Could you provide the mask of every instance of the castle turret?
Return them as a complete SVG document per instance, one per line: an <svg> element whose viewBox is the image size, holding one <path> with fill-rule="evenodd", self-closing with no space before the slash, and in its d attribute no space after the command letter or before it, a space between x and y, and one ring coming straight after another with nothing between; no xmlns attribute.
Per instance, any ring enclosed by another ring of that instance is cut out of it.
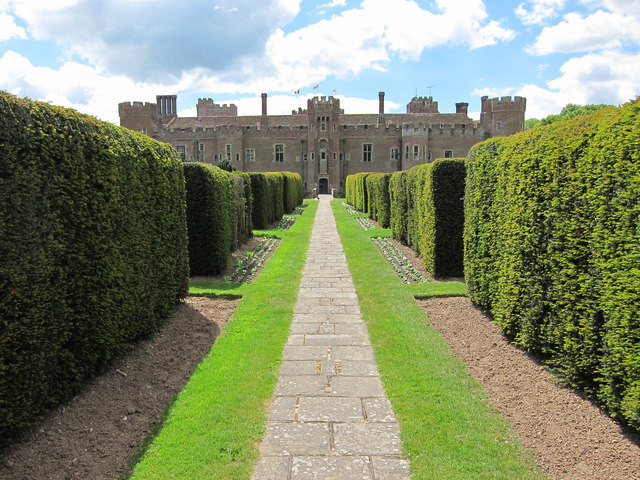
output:
<svg viewBox="0 0 640 480"><path fill-rule="evenodd" d="M438 102L434 102L433 97L413 97L411 101L407 106L407 113L439 113L438 108Z"/></svg>
<svg viewBox="0 0 640 480"><path fill-rule="evenodd" d="M227 105L227 104L222 105L214 103L211 98L199 98L197 105L197 117L201 118L204 117L215 117L238 116L237 106L234 104Z"/></svg>
<svg viewBox="0 0 640 480"><path fill-rule="evenodd" d="M497 98L489 98L485 95L481 100L481 116L480 121L485 133L485 137L492 137L507 136L524 130L524 120L526 108L526 98L517 96L513 98L509 96Z"/></svg>
<svg viewBox="0 0 640 480"><path fill-rule="evenodd" d="M142 132L151 136L157 133L160 129L160 123L157 111L157 104L153 103L133 102L121 102L118 106L120 121L121 126L132 130Z"/></svg>

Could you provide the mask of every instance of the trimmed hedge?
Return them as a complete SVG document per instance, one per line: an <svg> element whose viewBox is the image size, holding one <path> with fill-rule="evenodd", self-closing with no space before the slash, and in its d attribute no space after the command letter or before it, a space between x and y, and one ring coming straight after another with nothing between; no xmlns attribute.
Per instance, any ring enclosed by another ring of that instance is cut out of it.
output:
<svg viewBox="0 0 640 480"><path fill-rule="evenodd" d="M408 213L406 184L407 180L407 171L400 171L392 174L389 183L390 209L390 226L392 233L392 237L403 244L407 244L407 217Z"/></svg>
<svg viewBox="0 0 640 480"><path fill-rule="evenodd" d="M364 213L368 213L368 196L366 186L366 178L371 174L368 172L362 172L354 175L355 180L354 202L352 205L358 210Z"/></svg>
<svg viewBox="0 0 640 480"><path fill-rule="evenodd" d="M270 223L280 220L284 214L284 178L281 172L268 172L264 174L267 180L268 187L271 197L266 199L270 204L273 210Z"/></svg>
<svg viewBox="0 0 640 480"><path fill-rule="evenodd" d="M422 256L420 249L421 239L423 232L424 203L422 199L427 176L428 169L430 168L430 164L422 164L414 167L408 170L406 186L407 198L407 245L411 247L418 255Z"/></svg>
<svg viewBox="0 0 640 480"><path fill-rule="evenodd" d="M249 172L251 184L251 189L253 197L252 214L252 218L253 228L258 229L263 229L268 227L274 222L274 210L272 204L272 194L266 177L264 173Z"/></svg>
<svg viewBox="0 0 640 480"><path fill-rule="evenodd" d="M463 241L464 219L464 199L466 168L464 158L439 158L429 165L426 174L426 179L421 201L422 205L419 210L423 212L420 219L420 251L426 269L436 278L453 277L463 276Z"/></svg>
<svg viewBox="0 0 640 480"><path fill-rule="evenodd" d="M186 183L187 216L188 234L188 246L191 275L218 275L226 268L228 259L232 251L235 213L234 190L234 177L230 173L210 164L202 163L184 163L184 172Z"/></svg>
<svg viewBox="0 0 640 480"><path fill-rule="evenodd" d="M103 370L111 360L125 350L130 343L155 331L171 313L176 303L187 295L188 275L184 179L181 162L171 147L144 136L73 111L0 93L0 448L11 442L22 429L32 424L39 415L78 392L86 379Z"/></svg>
<svg viewBox="0 0 640 480"><path fill-rule="evenodd" d="M234 184L233 188L234 194L234 211L233 234L232 251L247 242L252 236L252 221L253 195L251 189L251 179L249 173L233 171L231 174Z"/></svg>
<svg viewBox="0 0 640 480"><path fill-rule="evenodd" d="M355 207L356 185L356 180L355 175L347 175L345 183L345 198L347 203Z"/></svg>
<svg viewBox="0 0 640 480"><path fill-rule="evenodd" d="M636 100L620 108L606 109L595 114L528 130L515 136L487 141L474 147L469 155L465 206L467 219L465 230L465 273L471 298L482 307L488 309L505 333L526 349L544 355L551 366L564 375L568 382L596 397L611 414L640 430L640 324L637 317L640 300L640 130L640 102Z"/></svg>
<svg viewBox="0 0 640 480"><path fill-rule="evenodd" d="M290 172L282 172L284 183L284 212L289 214L294 212L295 208L303 203L304 197L304 193L302 177L299 174Z"/></svg>
<svg viewBox="0 0 640 480"><path fill-rule="evenodd" d="M389 185L389 180L392 174L386 173L372 173L366 177L365 181L368 198L368 212L371 219L376 220L380 224L381 228L389 228L390 222L390 208Z"/></svg>

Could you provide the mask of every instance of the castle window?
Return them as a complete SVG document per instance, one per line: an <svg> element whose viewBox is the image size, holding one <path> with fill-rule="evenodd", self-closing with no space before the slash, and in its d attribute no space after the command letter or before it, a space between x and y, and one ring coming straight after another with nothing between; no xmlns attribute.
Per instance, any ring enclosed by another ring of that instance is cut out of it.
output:
<svg viewBox="0 0 640 480"><path fill-rule="evenodd" d="M366 123L364 126L364 129L368 129L368 125Z"/></svg>
<svg viewBox="0 0 640 480"><path fill-rule="evenodd" d="M275 147L275 152L274 161L277 163L283 163L284 161L284 145L282 144L276 144Z"/></svg>
<svg viewBox="0 0 640 480"><path fill-rule="evenodd" d="M334 124L333 126L333 130L334 132L337 131L337 125Z"/></svg>
<svg viewBox="0 0 640 480"><path fill-rule="evenodd" d="M414 145L413 152L413 158L414 160L418 160L419 156L419 147L418 145Z"/></svg>
<svg viewBox="0 0 640 480"><path fill-rule="evenodd" d="M326 161L326 152L321 152L321 161Z"/></svg>
<svg viewBox="0 0 640 480"><path fill-rule="evenodd" d="M199 156L199 160L200 162L204 162L205 158L204 154L200 154Z"/></svg>
<svg viewBox="0 0 640 480"><path fill-rule="evenodd" d="M230 144L226 144L226 159L230 161L231 159L231 146Z"/></svg>
<svg viewBox="0 0 640 480"><path fill-rule="evenodd" d="M497 126L498 131L501 131L503 126L501 122L499 122L498 121Z"/></svg>
<svg viewBox="0 0 640 480"><path fill-rule="evenodd" d="M240 157L238 152L236 155L236 161L240 161Z"/></svg>
<svg viewBox="0 0 640 480"><path fill-rule="evenodd" d="M311 159L312 161L315 160L315 154L313 151L311 154Z"/></svg>
<svg viewBox="0 0 640 480"><path fill-rule="evenodd" d="M186 159L186 147L182 145L180 145L175 148L183 161Z"/></svg>
<svg viewBox="0 0 640 480"><path fill-rule="evenodd" d="M370 143L366 143L362 145L362 158L363 162L371 162L372 158L372 144Z"/></svg>
<svg viewBox="0 0 640 480"><path fill-rule="evenodd" d="M390 151L390 158L391 160L395 160L399 159L399 149L397 148L391 148Z"/></svg>
<svg viewBox="0 0 640 480"><path fill-rule="evenodd" d="M333 156L333 160L336 160L336 154L334 151Z"/></svg>
<svg viewBox="0 0 640 480"><path fill-rule="evenodd" d="M326 131L326 117L321 117L321 122L320 126L322 132Z"/></svg>
<svg viewBox="0 0 640 480"><path fill-rule="evenodd" d="M452 150L445 150L444 153L444 158L452 158L453 154L452 156Z"/></svg>
<svg viewBox="0 0 640 480"><path fill-rule="evenodd" d="M408 160L409 158L409 149L410 149L409 145L406 145L405 148L405 159Z"/></svg>
<svg viewBox="0 0 640 480"><path fill-rule="evenodd" d="M142 128L142 133L146 135L147 133L147 128L145 127Z"/></svg>
<svg viewBox="0 0 640 480"><path fill-rule="evenodd" d="M303 155L303 161L306 161L304 162L308 161L308 154L306 153L304 154Z"/></svg>
<svg viewBox="0 0 640 480"><path fill-rule="evenodd" d="M204 150L205 152L205 147L204 143L199 143L199 151L203 152Z"/></svg>
<svg viewBox="0 0 640 480"><path fill-rule="evenodd" d="M255 149L246 149L246 162L254 162L255 160Z"/></svg>

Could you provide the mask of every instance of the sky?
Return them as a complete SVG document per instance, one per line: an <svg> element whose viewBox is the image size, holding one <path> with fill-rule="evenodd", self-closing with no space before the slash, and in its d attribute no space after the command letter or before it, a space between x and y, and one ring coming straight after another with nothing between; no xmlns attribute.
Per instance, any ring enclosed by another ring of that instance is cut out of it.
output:
<svg viewBox="0 0 640 480"><path fill-rule="evenodd" d="M177 94L179 116L195 116L198 98L212 98L216 104L237 104L239 116L261 114L261 93L268 93L268 114L286 114L306 104L306 99L318 95L338 97L346 113L378 113L378 92L384 91L386 113L402 113L413 96L432 96L442 113L455 112L455 102L468 102L470 117L478 119L481 96L526 96L528 119L557 113L567 104L622 104L640 95L640 0L323 0L0 0L0 90L66 107L118 124L118 103L128 101L155 102L156 95Z"/></svg>

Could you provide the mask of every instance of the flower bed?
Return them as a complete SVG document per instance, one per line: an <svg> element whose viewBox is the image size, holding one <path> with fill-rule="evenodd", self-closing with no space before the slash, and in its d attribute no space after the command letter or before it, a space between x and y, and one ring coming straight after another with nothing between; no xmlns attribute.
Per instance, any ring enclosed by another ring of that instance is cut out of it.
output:
<svg viewBox="0 0 640 480"><path fill-rule="evenodd" d="M229 277L225 277L225 280L231 282L250 283L255 275L262 266L270 253L275 247L277 243L277 239L273 238L264 238L258 245L254 251L246 253L245 257L237 261L234 271Z"/></svg>
<svg viewBox="0 0 640 480"><path fill-rule="evenodd" d="M277 228L283 230L289 230L293 224L294 224L296 219L294 217L290 216L284 216L280 221Z"/></svg>
<svg viewBox="0 0 640 480"><path fill-rule="evenodd" d="M417 283L427 283L429 280L422 275L411 263L404 254L393 245L389 238L373 237L372 240L384 257L392 267L404 284Z"/></svg>

